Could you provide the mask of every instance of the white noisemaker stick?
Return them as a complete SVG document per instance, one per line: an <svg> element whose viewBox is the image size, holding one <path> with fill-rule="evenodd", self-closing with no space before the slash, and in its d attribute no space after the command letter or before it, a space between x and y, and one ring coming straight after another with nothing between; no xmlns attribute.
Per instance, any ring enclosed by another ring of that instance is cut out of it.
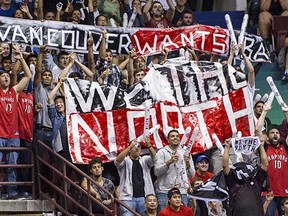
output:
<svg viewBox="0 0 288 216"><path fill-rule="evenodd" d="M157 125L155 126L148 131L148 135L146 136L149 136L157 131L160 127L160 125ZM137 139L136 137L137 142L142 142L143 141L145 137L142 135L144 134L140 135Z"/></svg>
<svg viewBox="0 0 288 216"><path fill-rule="evenodd" d="M230 17L230 15L228 14L226 14L225 17L226 24L229 31L229 32L231 39L231 41L235 44L233 45L237 45L238 44L236 38L232 23ZM236 46L235 54L237 57L238 53L238 49Z"/></svg>
<svg viewBox="0 0 288 216"><path fill-rule="evenodd" d="M220 141L218 137L214 132L212 135L212 139L214 140L216 145L219 150L220 150L222 156L224 153L224 147L223 147L221 142Z"/></svg>
<svg viewBox="0 0 288 216"><path fill-rule="evenodd" d="M192 134L187 146L185 151L184 155L189 155L190 152L192 148L197 136L199 132L199 127L195 127Z"/></svg>
<svg viewBox="0 0 288 216"><path fill-rule="evenodd" d="M283 100L283 99L278 90L271 76L268 76L266 79L272 91L275 95L275 97L280 106L286 106L286 104Z"/></svg>
<svg viewBox="0 0 288 216"><path fill-rule="evenodd" d="M248 22L248 18L249 18L248 14L245 14L243 18L242 25L241 24L241 29L238 39L238 44L243 44L244 40L244 35L245 35Z"/></svg>
<svg viewBox="0 0 288 216"><path fill-rule="evenodd" d="M189 136L191 131L191 127L187 127L184 133L180 142L181 149L182 148L183 148Z"/></svg>

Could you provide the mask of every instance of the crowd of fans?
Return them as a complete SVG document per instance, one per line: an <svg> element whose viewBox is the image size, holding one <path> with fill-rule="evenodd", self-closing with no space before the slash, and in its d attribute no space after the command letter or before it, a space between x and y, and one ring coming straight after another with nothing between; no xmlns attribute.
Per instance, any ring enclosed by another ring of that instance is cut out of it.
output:
<svg viewBox="0 0 288 216"><path fill-rule="evenodd" d="M254 112L256 131L261 141L259 149L253 154L239 158L230 147L230 139L223 140L224 150L223 157L216 147L194 158L180 147L180 138L178 130L171 130L167 135L168 145L157 151L151 145L149 137L146 137L144 147L148 149L149 155L141 156L141 146L136 140L132 140L127 148L120 153L114 162L119 174L119 182L112 181L102 176L105 165L100 158L92 159L87 170L95 181L120 199L124 203L142 215L254 215L264 215L273 216L277 210L278 215L288 215L288 147L286 141L288 133L288 106L282 106L285 118L280 126L272 124L266 115L272 105L263 100L255 101ZM145 56L137 56L133 49L125 58L116 55L106 48L106 30L103 30L98 57L93 52L93 37L88 38L88 54L84 56L62 50L57 53L45 45L32 50L27 47L23 49L20 45L0 42L0 88L0 147L28 147L32 149L37 145L36 141L40 140L69 161L72 162L69 152L65 111L65 98L62 85L66 78L83 79L98 82L103 88L114 86L126 89L141 81L149 70L148 61ZM130 18L136 15L131 27L163 28L196 25L193 13L197 1L187 0L144 1L140 0L74 0L70 1L18 0L1 0L0 16L12 17L29 20L52 20L99 26L126 27ZM230 195L229 202L203 201L191 198L189 194L203 183L223 169ZM276 14L287 12L287 2L283 0L276 1L260 0L261 10L259 17L259 29L262 37L269 42L270 19L265 13ZM105 205L111 206L111 199L93 183L89 186L87 179L78 176L82 188L87 190ZM248 89L252 100L255 92L255 69L245 54L243 44L238 47L247 68ZM29 163L32 155L24 151L19 153L11 151L6 154L6 164ZM16 170L10 167L6 172L8 182L27 181L30 175L27 169ZM7 187L7 199L18 199L27 196L28 188L11 185ZM197 61L202 60L218 61L218 57L205 53L187 48L188 59ZM243 171L248 162L252 167L246 178L239 179L231 169L231 164ZM152 63L165 63L169 51L163 48L163 53L152 57ZM227 63L233 65L236 46L232 44L229 58L220 60L224 67ZM38 169L43 175L52 180L52 173L44 166ZM212 10L213 1L203 1L203 10ZM234 66L244 80L245 75L238 65ZM94 212L103 212L103 209L96 205L92 207ZM121 215L132 215L125 208L121 208ZM58 163L52 155L48 155L48 162ZM39 148L38 154L44 157L44 149ZM288 78L287 67L283 79ZM81 200L83 206L87 204L86 200ZM73 171L68 169L67 176ZM4 153L0 152L0 161ZM153 169L155 174L150 176Z"/></svg>

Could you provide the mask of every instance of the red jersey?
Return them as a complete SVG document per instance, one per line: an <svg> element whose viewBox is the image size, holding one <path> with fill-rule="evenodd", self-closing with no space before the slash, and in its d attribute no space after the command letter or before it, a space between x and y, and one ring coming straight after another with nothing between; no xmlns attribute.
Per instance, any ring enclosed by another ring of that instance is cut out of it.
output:
<svg viewBox="0 0 288 216"><path fill-rule="evenodd" d="M270 145L269 144L267 149L268 150L266 150L269 163L268 168L268 173L270 188L271 191L273 191L275 196L281 196L288 197L288 155L285 149L282 145L280 145L276 148L275 148Z"/></svg>
<svg viewBox="0 0 288 216"><path fill-rule="evenodd" d="M177 212L176 212L169 206L165 207L167 208L162 209L158 215L159 216L194 216L194 215L191 208L189 208L185 206L181 205L180 208L181 209Z"/></svg>
<svg viewBox="0 0 288 216"><path fill-rule="evenodd" d="M211 172L206 171L203 176L200 176L196 170L194 177L193 177L189 179L191 184L193 180L197 178L200 178L204 181L202 182L206 182L206 181L214 176Z"/></svg>
<svg viewBox="0 0 288 216"><path fill-rule="evenodd" d="M29 142L32 142L33 134L33 124L34 112L34 108L33 95L30 93L20 92L18 96L18 103L19 123L19 138Z"/></svg>
<svg viewBox="0 0 288 216"><path fill-rule="evenodd" d="M9 88L7 92L5 93L1 88L0 91L0 137L3 138L19 138L18 123L18 119L17 100L16 93L14 89L15 88Z"/></svg>

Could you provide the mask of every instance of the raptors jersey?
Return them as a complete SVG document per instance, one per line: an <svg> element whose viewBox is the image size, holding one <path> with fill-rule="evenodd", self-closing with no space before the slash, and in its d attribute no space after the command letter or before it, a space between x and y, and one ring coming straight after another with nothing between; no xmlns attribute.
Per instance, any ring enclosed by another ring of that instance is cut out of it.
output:
<svg viewBox="0 0 288 216"><path fill-rule="evenodd" d="M3 138L19 138L18 125L18 115L17 104L16 93L14 89L15 88L9 88L9 89L5 94L1 88L0 91L0 137Z"/></svg>
<svg viewBox="0 0 288 216"><path fill-rule="evenodd" d="M34 112L33 95L30 93L20 92L18 96L18 105L19 125L19 138L29 142L32 142L33 132L33 124Z"/></svg>
<svg viewBox="0 0 288 216"><path fill-rule="evenodd" d="M271 191L273 191L275 196L284 196L288 197L288 155L285 149L282 145L280 145L276 148L275 148L270 145L269 144L266 153L267 151L268 162L269 160L268 172L270 188Z"/></svg>

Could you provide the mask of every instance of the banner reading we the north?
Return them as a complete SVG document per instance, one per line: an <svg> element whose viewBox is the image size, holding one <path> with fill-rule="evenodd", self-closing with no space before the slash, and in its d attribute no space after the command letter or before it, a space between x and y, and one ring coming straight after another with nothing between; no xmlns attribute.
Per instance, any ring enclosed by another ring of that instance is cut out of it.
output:
<svg viewBox="0 0 288 216"><path fill-rule="evenodd" d="M65 85L67 122L70 151L73 161L77 163L87 163L95 156L101 157L106 161L115 159L116 155L129 145L129 141L143 134L145 110L144 104L148 99L152 104L150 111L150 128L160 126L159 130L151 135L151 140L153 147L160 148L166 145L166 136L170 129L177 129L183 135L187 127L195 128L199 127L200 131L191 151L192 154L199 153L214 146L211 136L214 132L222 141L241 130L243 136L249 136L254 134L254 125L252 104L246 81L237 81L235 77L235 69L230 66L224 72L221 63L201 62L181 62L177 63L168 63L164 65L154 65L145 77L143 81L125 90L114 87L102 87L96 82L81 80L67 79Z"/></svg>

